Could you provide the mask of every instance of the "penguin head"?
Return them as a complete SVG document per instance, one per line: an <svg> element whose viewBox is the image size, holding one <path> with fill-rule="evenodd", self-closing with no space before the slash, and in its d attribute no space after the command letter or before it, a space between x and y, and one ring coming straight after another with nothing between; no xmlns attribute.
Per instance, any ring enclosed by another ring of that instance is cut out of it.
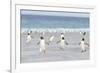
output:
<svg viewBox="0 0 100 73"><path fill-rule="evenodd" d="M83 39L82 37L82 41L85 41L84 37Z"/></svg>
<svg viewBox="0 0 100 73"><path fill-rule="evenodd" d="M41 36L40 39L44 39L45 38Z"/></svg>
<svg viewBox="0 0 100 73"><path fill-rule="evenodd" d="M64 37L62 37L62 40L64 40Z"/></svg>
<svg viewBox="0 0 100 73"><path fill-rule="evenodd" d="M30 33L27 34L30 35Z"/></svg>

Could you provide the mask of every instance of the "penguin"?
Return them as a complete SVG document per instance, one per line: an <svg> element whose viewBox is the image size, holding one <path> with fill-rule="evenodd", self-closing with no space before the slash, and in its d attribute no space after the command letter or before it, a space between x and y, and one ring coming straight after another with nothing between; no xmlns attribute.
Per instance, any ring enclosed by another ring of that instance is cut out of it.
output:
<svg viewBox="0 0 100 73"><path fill-rule="evenodd" d="M46 50L46 44L47 44L43 36L42 37L41 35L40 40L37 44L39 45L40 43L40 52L44 52L45 54Z"/></svg>
<svg viewBox="0 0 100 73"><path fill-rule="evenodd" d="M85 45L85 41L83 37L80 43L81 47L81 52L85 52L86 50Z"/></svg>
<svg viewBox="0 0 100 73"><path fill-rule="evenodd" d="M86 35L86 32L80 32L81 35L84 36Z"/></svg>
<svg viewBox="0 0 100 73"><path fill-rule="evenodd" d="M64 37L64 33L61 33L61 38Z"/></svg>
<svg viewBox="0 0 100 73"><path fill-rule="evenodd" d="M64 37L62 37L60 41L56 42L60 44L60 49L64 49L66 47L64 46L69 44L66 42Z"/></svg>
<svg viewBox="0 0 100 73"><path fill-rule="evenodd" d="M28 43L32 41L32 38L29 32L27 35L27 38L26 43Z"/></svg>
<svg viewBox="0 0 100 73"><path fill-rule="evenodd" d="M86 52L86 44L89 48L89 44L85 42L85 39L83 37L81 41L79 44L81 46L81 50L82 54L84 52Z"/></svg>

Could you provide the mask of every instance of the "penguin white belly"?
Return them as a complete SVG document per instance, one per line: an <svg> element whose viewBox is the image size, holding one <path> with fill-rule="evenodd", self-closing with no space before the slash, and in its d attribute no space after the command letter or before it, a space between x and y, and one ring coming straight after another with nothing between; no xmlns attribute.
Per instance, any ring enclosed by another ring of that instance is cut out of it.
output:
<svg viewBox="0 0 100 73"><path fill-rule="evenodd" d="M63 40L61 40L60 44L61 48L64 48L65 46L65 41Z"/></svg>
<svg viewBox="0 0 100 73"><path fill-rule="evenodd" d="M45 42L46 41L42 40L40 42L40 52L46 49L45 46Z"/></svg>
<svg viewBox="0 0 100 73"><path fill-rule="evenodd" d="M49 39L50 43L54 38L54 36L53 36Z"/></svg>
<svg viewBox="0 0 100 73"><path fill-rule="evenodd" d="M27 43L31 41L32 40L31 36L28 36L27 39Z"/></svg>
<svg viewBox="0 0 100 73"><path fill-rule="evenodd" d="M81 43L81 50L83 50L84 52L85 48L85 44L82 40Z"/></svg>
<svg viewBox="0 0 100 73"><path fill-rule="evenodd" d="M61 35L61 38L65 36L63 35Z"/></svg>

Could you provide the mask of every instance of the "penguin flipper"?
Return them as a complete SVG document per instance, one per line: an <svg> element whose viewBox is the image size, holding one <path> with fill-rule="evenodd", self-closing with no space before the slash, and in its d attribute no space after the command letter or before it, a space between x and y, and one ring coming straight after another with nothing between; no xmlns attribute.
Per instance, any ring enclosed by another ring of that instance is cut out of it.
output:
<svg viewBox="0 0 100 73"><path fill-rule="evenodd" d="M68 42L65 41L65 44L68 45Z"/></svg>
<svg viewBox="0 0 100 73"><path fill-rule="evenodd" d="M49 42L46 42L47 45L49 45Z"/></svg>
<svg viewBox="0 0 100 73"><path fill-rule="evenodd" d="M89 48L89 44L87 43L84 44L87 45Z"/></svg>
<svg viewBox="0 0 100 73"><path fill-rule="evenodd" d="M82 43L80 42L77 44L80 45Z"/></svg>
<svg viewBox="0 0 100 73"><path fill-rule="evenodd" d="M36 44L39 45L41 43L39 42Z"/></svg>
<svg viewBox="0 0 100 73"><path fill-rule="evenodd" d="M57 41L57 44L61 42L59 41Z"/></svg>

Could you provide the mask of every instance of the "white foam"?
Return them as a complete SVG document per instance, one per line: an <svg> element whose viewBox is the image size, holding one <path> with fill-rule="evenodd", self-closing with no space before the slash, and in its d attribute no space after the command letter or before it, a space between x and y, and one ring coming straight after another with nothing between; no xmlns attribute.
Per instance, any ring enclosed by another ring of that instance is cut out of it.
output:
<svg viewBox="0 0 100 73"><path fill-rule="evenodd" d="M49 33L56 32L64 32L62 33L69 32L84 32L85 31L86 32L90 30L88 29L83 29L79 28L81 29L78 29L74 28L76 29L64 28L31 28L33 29L26 28L22 28L21 33L26 33L31 30L33 32L41 32L39 33L47 32L51 32Z"/></svg>

